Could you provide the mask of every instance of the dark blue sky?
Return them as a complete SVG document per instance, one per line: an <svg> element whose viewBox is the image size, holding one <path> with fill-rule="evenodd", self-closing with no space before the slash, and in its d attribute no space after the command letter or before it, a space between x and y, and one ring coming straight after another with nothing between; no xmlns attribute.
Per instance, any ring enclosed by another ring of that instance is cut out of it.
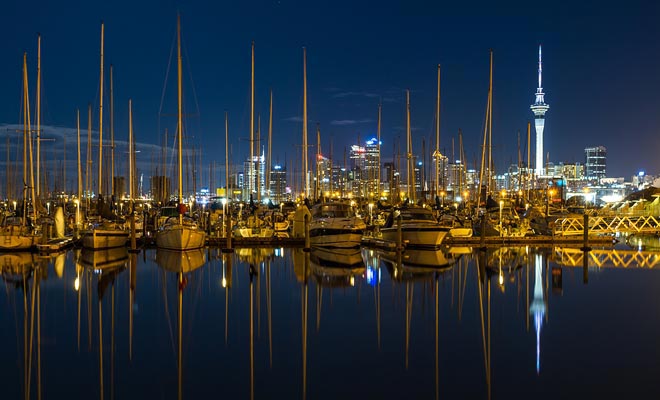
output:
<svg viewBox="0 0 660 400"><path fill-rule="evenodd" d="M552 161L583 161L583 147L601 145L608 147L608 176L631 176L641 168L652 174L660 173L659 101L660 83L658 7L650 4L600 2L580 5L529 4L501 5L395 1L360 3L329 1L295 3L284 0L264 2L89 2L14 2L1 6L0 124L17 124L20 118L22 52L28 51L32 97L36 83L36 32L42 32L42 64L44 84L44 125L67 128L75 127L75 109L94 105L94 129L98 126L99 38L101 19L105 22L106 71L114 63L115 127L117 140L127 138L127 100L133 98L136 140L156 146L165 127L174 132L175 118L158 116L163 97L163 114L176 113L176 61L173 57L164 97L165 78L175 37L177 9L182 15L185 78L184 85L186 113L199 115L186 121L190 142L202 147L205 166L212 159L224 164L224 110L228 111L235 163L248 152L249 118L250 41L256 42L256 112L262 115L262 135L267 134L268 90L274 89L274 160L297 159L302 128L302 46L308 47L309 142L315 143L315 123L320 123L324 151L332 140L336 159L342 157L344 147L375 133L378 101L383 99L383 157L391 156L394 142L405 133L405 88L410 88L415 153L421 153L422 137L433 138L437 63L442 64L441 148L451 157L451 141L462 127L469 164L477 162L488 88L488 50L494 48L494 85L493 154L499 171L517 158L517 132L525 139L526 124L533 116L528 106L533 102L537 75L537 45L543 43L545 100L551 107L547 115L545 148ZM156 149L141 152L142 163L149 163Z"/></svg>

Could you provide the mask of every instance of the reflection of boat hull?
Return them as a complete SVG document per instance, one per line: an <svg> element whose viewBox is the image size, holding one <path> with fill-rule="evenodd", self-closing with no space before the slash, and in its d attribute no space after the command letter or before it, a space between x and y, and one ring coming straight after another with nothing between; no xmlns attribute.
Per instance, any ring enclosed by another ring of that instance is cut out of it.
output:
<svg viewBox="0 0 660 400"><path fill-rule="evenodd" d="M335 248L356 248L360 246L362 235L362 230L334 230L321 228L316 230L310 230L310 244L313 246Z"/></svg>
<svg viewBox="0 0 660 400"><path fill-rule="evenodd" d="M96 269L101 269L106 270L124 267L126 262L128 259L128 250L124 247L120 247L116 248L100 250L93 251L95 250L83 249L81 256L81 261L83 265Z"/></svg>
<svg viewBox="0 0 660 400"><path fill-rule="evenodd" d="M104 249L121 247L126 245L128 238L128 232L120 229L94 229L84 234L83 239L83 247L89 249Z"/></svg>
<svg viewBox="0 0 660 400"><path fill-rule="evenodd" d="M448 232L448 228L431 225L427 226L411 225L404 225L401 228L402 240L406 247L415 247L424 248L422 247L434 248L439 247L442 243ZM397 227L392 227L388 228L382 228L381 231L383 239L388 241L395 242L397 241Z"/></svg>
<svg viewBox="0 0 660 400"><path fill-rule="evenodd" d="M626 242L630 247L635 248L641 250L648 250L655 251L660 250L660 235L656 234L633 234L626 237Z"/></svg>
<svg viewBox="0 0 660 400"><path fill-rule="evenodd" d="M242 262L246 262L250 264L258 264L265 261L269 259L274 255L275 251L273 248L257 247L251 247L247 248L245 247L236 249L236 253L235 253Z"/></svg>
<svg viewBox="0 0 660 400"><path fill-rule="evenodd" d="M407 249L401 253L401 262L403 267L412 267L418 270L423 269L436 270L449 267L454 264L459 256L457 257L450 253L446 253L441 250ZM382 252L384 259L394 263L398 263L397 252Z"/></svg>
<svg viewBox="0 0 660 400"><path fill-rule="evenodd" d="M357 268L362 270L364 267L360 249L332 249L332 250L321 248L314 248L311 252L311 256L310 258L311 262L321 267Z"/></svg>
<svg viewBox="0 0 660 400"><path fill-rule="evenodd" d="M172 250L185 250L198 249L204 247L206 237L205 232L194 227L189 227L184 225L176 224L175 225L165 226L161 230L157 232L156 239L157 248Z"/></svg>
<svg viewBox="0 0 660 400"><path fill-rule="evenodd" d="M34 254L30 253L22 252L13 252L15 253L0 254L0 272L3 274L19 274L25 272L26 268L32 268L37 261Z"/></svg>
<svg viewBox="0 0 660 400"><path fill-rule="evenodd" d="M354 286L356 276L362 276L365 271L365 267L362 258L360 249L343 249L329 250L316 248L312 250L310 257L310 268L318 283L322 286L332 286L337 287L350 286Z"/></svg>
<svg viewBox="0 0 660 400"><path fill-rule="evenodd" d="M179 273L185 273L193 271L204 265L205 261L205 252L201 249L196 249L184 251L176 251L164 249L158 249L156 256L156 261L159 266L169 271Z"/></svg>

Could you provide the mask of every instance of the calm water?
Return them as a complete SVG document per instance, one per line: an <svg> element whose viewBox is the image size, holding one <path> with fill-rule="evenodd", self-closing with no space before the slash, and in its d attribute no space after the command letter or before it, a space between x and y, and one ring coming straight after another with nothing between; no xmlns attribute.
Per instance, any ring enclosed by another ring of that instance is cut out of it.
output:
<svg viewBox="0 0 660 400"><path fill-rule="evenodd" d="M48 259L23 254L0 255L4 281L0 301L0 339L2 343L0 374L1 399L40 398L94 399L161 398L279 398L283 399L446 398L658 398L660 387L660 254L626 249L591 252L586 269L581 251L568 249L527 249L523 247L487 250L452 249L452 253L415 253L403 257L366 250L340 253L314 252L310 255L294 249L242 249L227 257L214 249L182 255L153 250L130 256L125 250L91 253L73 251ZM442 268L426 268L423 264L444 264Z"/></svg>

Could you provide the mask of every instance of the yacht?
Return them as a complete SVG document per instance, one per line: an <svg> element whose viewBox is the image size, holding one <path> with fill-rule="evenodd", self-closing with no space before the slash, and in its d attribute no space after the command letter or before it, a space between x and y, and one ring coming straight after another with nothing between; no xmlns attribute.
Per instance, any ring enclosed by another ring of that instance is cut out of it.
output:
<svg viewBox="0 0 660 400"><path fill-rule="evenodd" d="M311 211L312 217L309 230L310 238L310 245L318 247L349 248L359 247L362 236L366 226L363 220L355 214L352 207L348 204L336 202L338 203L321 203L313 206Z"/></svg>
<svg viewBox="0 0 660 400"><path fill-rule="evenodd" d="M397 242L398 229L397 224L397 219L401 218L401 236L402 244L407 247L428 248L434 248L439 247L450 230L449 227L441 225L435 218L432 211L426 208L414 206L408 206L396 210L390 215L385 225L380 230L383 239L392 242Z"/></svg>

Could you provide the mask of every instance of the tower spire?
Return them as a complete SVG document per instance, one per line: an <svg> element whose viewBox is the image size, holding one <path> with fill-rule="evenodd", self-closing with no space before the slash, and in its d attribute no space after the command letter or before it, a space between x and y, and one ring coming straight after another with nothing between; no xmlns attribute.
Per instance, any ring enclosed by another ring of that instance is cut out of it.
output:
<svg viewBox="0 0 660 400"><path fill-rule="evenodd" d="M539 45L539 49L538 76L538 87L537 91L540 92L542 91L542 47L543 46Z"/></svg>
<svg viewBox="0 0 660 400"><path fill-rule="evenodd" d="M536 149L535 162L536 160L535 170L537 176L546 174L543 161L544 157L543 142L543 138L545 114L548 111L549 107L544 100L544 94L542 86L542 48L539 44L538 75L538 87L535 96L535 103L530 107L535 116L536 144Z"/></svg>

